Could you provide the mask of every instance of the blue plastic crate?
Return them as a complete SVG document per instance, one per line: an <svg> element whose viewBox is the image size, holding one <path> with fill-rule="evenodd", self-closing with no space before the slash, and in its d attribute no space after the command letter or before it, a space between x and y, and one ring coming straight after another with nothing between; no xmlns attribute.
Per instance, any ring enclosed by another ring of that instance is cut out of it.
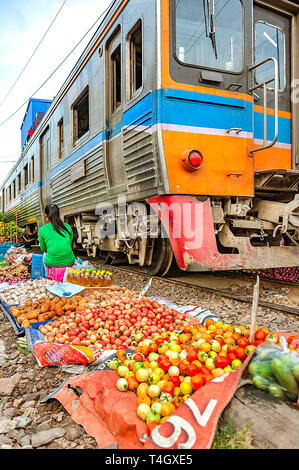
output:
<svg viewBox="0 0 299 470"><path fill-rule="evenodd" d="M43 255L39 254L34 254L32 255L31 274L31 278L37 279L40 278L45 278L45 272L43 260Z"/></svg>

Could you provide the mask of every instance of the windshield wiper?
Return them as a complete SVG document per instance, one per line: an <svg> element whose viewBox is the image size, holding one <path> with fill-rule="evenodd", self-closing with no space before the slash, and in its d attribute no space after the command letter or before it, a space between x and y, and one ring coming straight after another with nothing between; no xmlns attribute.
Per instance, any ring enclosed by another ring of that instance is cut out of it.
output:
<svg viewBox="0 0 299 470"><path fill-rule="evenodd" d="M206 30L206 36L211 38L212 45L213 49L216 59L218 59L217 47L216 40L216 36L215 15L215 0L203 0L204 9L204 13ZM208 21L207 22L206 11L207 10ZM208 23L208 28L207 26Z"/></svg>

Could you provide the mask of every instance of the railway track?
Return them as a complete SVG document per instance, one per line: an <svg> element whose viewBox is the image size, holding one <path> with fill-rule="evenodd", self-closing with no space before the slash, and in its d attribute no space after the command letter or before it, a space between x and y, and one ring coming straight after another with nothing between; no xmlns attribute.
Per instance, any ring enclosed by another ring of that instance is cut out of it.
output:
<svg viewBox="0 0 299 470"><path fill-rule="evenodd" d="M150 274L146 273L144 269L136 266L112 265L106 265L101 263L100 260L87 256L79 250L77 250L76 255L96 266L98 265L105 266L110 269L114 270L114 269L126 272L140 275L148 279L152 277L162 282L187 287L196 287L210 293L241 302L252 304L252 297L244 296L239 294L235 294L222 289L210 287L207 286L194 281L195 277L192 280L192 274L188 276L188 280L176 279L174 276L178 274L178 272L170 271L168 277L151 276ZM259 306L292 315L299 316L299 308L274 303L259 299ZM217 278L222 277L230 278L234 280L242 278L249 278L254 279L257 277L246 273L213 273ZM298 283L287 281L283 281L275 279L260 278L260 284L267 283L284 286L298 286L299 289ZM36 247L32 247L32 252L40 253L40 250Z"/></svg>
<svg viewBox="0 0 299 470"><path fill-rule="evenodd" d="M203 285L196 282L192 282L192 277L188 277L188 281L186 280L176 279L170 275L165 277L154 276L154 278L160 280L160 281L187 287L197 287L205 291L227 298L247 303L252 304L252 298L229 292L228 291ZM295 307L291 307L266 301L259 299L258 305L263 307L293 315L299 316L299 309ZM153 276L147 273L142 268L134 266L108 265L109 269L115 269L144 276L145 278L149 279ZM294 286L299 285L296 283L285 281L274 280L266 278L260 278L260 283L269 282L275 284ZM87 260L95 265L98 264L96 260L80 254L82 260ZM235 279L231 273L232 279ZM236 273L237 277L240 273ZM252 274L250 277L253 278Z"/></svg>

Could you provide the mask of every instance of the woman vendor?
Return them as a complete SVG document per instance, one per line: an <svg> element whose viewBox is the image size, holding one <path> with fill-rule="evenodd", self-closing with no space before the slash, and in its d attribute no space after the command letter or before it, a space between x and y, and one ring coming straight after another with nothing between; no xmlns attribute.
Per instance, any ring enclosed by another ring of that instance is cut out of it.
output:
<svg viewBox="0 0 299 470"><path fill-rule="evenodd" d="M44 254L43 260L45 265L46 270L50 267L59 267L72 266L75 261L75 256L72 249L73 234L72 229L69 224L63 223L60 218L59 207L54 204L48 204L45 208L45 218L47 223L39 229L39 239L40 247Z"/></svg>

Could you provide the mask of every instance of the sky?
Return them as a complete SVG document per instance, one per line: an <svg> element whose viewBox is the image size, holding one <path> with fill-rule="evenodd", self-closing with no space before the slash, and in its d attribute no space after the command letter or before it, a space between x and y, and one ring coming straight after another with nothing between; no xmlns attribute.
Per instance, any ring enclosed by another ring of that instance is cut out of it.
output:
<svg viewBox="0 0 299 470"><path fill-rule="evenodd" d="M27 106L29 98L40 86L80 40L98 18L112 2L111 0L69 0L63 5L64 0L0 0L0 104L0 124L13 113L26 101L23 107L7 122L0 126L0 185L15 163L3 163L7 161L15 161L19 158L21 149L21 133L20 129ZM33 96L34 98L53 99L76 63L101 21L99 21L80 45L40 91ZM23 73L7 98L3 100L63 4L62 8L54 23Z"/></svg>

